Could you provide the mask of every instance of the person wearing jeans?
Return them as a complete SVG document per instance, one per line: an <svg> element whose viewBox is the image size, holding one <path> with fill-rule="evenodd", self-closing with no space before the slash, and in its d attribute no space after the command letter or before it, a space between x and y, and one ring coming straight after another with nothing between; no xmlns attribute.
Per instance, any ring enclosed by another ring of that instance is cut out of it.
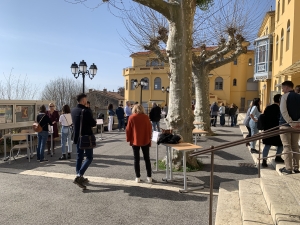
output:
<svg viewBox="0 0 300 225"><path fill-rule="evenodd" d="M251 119L250 118L249 126L251 130L251 135L253 136L258 133L257 125L258 117L259 117L261 113L260 106L261 103L260 98L254 98L251 110L249 115ZM256 141L251 141L250 144L251 149L251 153L260 153L255 149L256 147Z"/></svg>
<svg viewBox="0 0 300 225"><path fill-rule="evenodd" d="M223 126L225 125L225 107L223 102L219 108L220 120L220 125Z"/></svg>
<svg viewBox="0 0 300 225"><path fill-rule="evenodd" d="M125 112L124 111L123 106L121 103L117 109L116 108L116 113L118 120L118 129L120 132L122 128L123 130L125 129L124 120L124 116Z"/></svg>
<svg viewBox="0 0 300 225"><path fill-rule="evenodd" d="M38 133L37 138L38 136L37 154L37 160L41 162L41 163L44 162L48 161L48 160L44 158L44 151L48 137L49 133L48 126L52 124L52 122L46 113L46 107L43 105L41 105L39 110L40 112L37 116L37 120L36 120L42 128L42 131Z"/></svg>
<svg viewBox="0 0 300 225"><path fill-rule="evenodd" d="M61 144L62 156L58 159L61 160L65 160L67 159L66 154L66 143L68 140L68 159L71 159L72 145L71 139L71 135L70 126L73 124L70 112L70 108L68 105L64 105L62 109L62 114L59 119L59 123L60 122L62 126L61 131Z"/></svg>
<svg viewBox="0 0 300 225"><path fill-rule="evenodd" d="M157 105L154 101L152 104L152 108L149 114L150 119L152 123L153 132L154 131L158 131L159 133L160 129L160 125L161 113L161 108L157 106Z"/></svg>
<svg viewBox="0 0 300 225"><path fill-rule="evenodd" d="M134 166L136 177L135 181L139 184L141 175L140 172L140 147L142 150L143 154L147 172L147 180L150 184L152 181L152 173L149 153L149 149L151 146L151 139L152 133L151 124L148 117L145 113L143 106L139 104L135 104L132 110L133 114L129 118L128 123L126 127L126 141L129 142L132 147L134 156Z"/></svg>
<svg viewBox="0 0 300 225"><path fill-rule="evenodd" d="M74 129L74 141L73 139L74 144L77 144L77 149L76 172L76 176L73 182L83 189L87 189L85 183L88 182L88 179L83 177L87 169L93 160L93 149L80 149L80 144L79 140L80 136L87 135L93 135L92 127L96 127L96 121L93 117L91 113L89 112L85 106L87 102L87 95L82 93L77 96L77 100L78 104L75 108L72 109L71 113ZM83 163L84 153L86 155L86 159ZM81 124L82 125L81 134L79 133Z"/></svg>

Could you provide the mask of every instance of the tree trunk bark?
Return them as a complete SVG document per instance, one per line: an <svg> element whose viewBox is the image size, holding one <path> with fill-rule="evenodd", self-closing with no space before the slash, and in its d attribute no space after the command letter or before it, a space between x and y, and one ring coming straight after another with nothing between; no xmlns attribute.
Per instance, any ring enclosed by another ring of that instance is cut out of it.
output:
<svg viewBox="0 0 300 225"><path fill-rule="evenodd" d="M195 12L195 1L191 0L182 0L180 4L180 9L171 11L171 20L169 20L169 35L166 49L169 59L171 77L170 78L169 109L166 121L169 128L174 130L176 134L180 134L183 138L184 142L192 142L192 133L194 116L191 107L192 97L191 92L192 70L192 53L193 41L192 37L194 16ZM180 168L182 164L182 154L177 151L173 161L176 169ZM198 167L197 160L189 157L187 162L197 168Z"/></svg>
<svg viewBox="0 0 300 225"><path fill-rule="evenodd" d="M209 103L210 105L209 98L209 83L208 72L204 65L204 67L198 66L200 67L193 67L193 74L195 89L195 95L196 101L194 113L195 117L195 122L203 122L205 123L199 126L205 131L209 132L209 135L213 134L210 123L210 112Z"/></svg>

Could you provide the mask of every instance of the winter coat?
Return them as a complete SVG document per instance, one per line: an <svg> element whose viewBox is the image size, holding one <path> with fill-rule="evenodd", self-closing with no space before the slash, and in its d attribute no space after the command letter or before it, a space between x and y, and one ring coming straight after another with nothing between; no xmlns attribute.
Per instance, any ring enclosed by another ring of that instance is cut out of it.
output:
<svg viewBox="0 0 300 225"><path fill-rule="evenodd" d="M150 120L153 122L159 122L161 118L161 108L157 106L154 106L151 110L149 114Z"/></svg>
<svg viewBox="0 0 300 225"><path fill-rule="evenodd" d="M267 130L277 126L279 126L280 113L280 109L279 105L275 104L274 104L267 106L265 110L264 111L265 118L264 123L264 130ZM276 136L264 139L263 140L263 144L275 146L282 146L282 143L279 135Z"/></svg>

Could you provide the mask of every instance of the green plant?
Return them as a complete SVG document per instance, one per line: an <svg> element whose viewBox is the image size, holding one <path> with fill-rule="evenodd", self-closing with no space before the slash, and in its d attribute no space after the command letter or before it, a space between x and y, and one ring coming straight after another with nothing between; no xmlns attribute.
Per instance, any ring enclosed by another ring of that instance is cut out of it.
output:
<svg viewBox="0 0 300 225"><path fill-rule="evenodd" d="M186 171L189 172L201 171L203 167L203 164L201 160L197 159L197 162L199 166L199 168L196 168L194 167L188 163L187 163L186 167ZM159 170L166 170L166 164L161 160L158 161L158 166ZM177 172L183 172L183 168L179 169L181 170L176 170L173 166L172 169L172 171ZM156 163L153 164L156 165Z"/></svg>

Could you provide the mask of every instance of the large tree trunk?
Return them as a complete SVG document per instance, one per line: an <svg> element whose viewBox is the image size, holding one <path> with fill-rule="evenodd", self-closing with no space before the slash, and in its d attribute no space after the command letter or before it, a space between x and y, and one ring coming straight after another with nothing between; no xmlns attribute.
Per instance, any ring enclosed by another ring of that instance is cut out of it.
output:
<svg viewBox="0 0 300 225"><path fill-rule="evenodd" d="M169 57L170 71L171 75L170 79L169 108L168 115L166 119L169 128L174 129L176 133L181 135L185 142L192 142L192 133L194 116L191 107L192 98L191 91L192 69L192 50L193 42L192 37L195 8L195 1L191 0L185 0L181 2L180 10L173 10L171 13L171 20L169 20L169 35L167 45L167 53ZM182 154L178 153L175 155L174 164L177 169L181 167L182 163ZM195 167L199 167L196 159L189 158L187 162Z"/></svg>
<svg viewBox="0 0 300 225"><path fill-rule="evenodd" d="M193 67L193 74L195 89L195 95L196 101L194 113L195 117L195 122L203 122L205 123L199 126L203 129L203 130L208 131L210 135L214 132L211 131L210 121L209 96L209 83L208 72L205 66L203 67Z"/></svg>

